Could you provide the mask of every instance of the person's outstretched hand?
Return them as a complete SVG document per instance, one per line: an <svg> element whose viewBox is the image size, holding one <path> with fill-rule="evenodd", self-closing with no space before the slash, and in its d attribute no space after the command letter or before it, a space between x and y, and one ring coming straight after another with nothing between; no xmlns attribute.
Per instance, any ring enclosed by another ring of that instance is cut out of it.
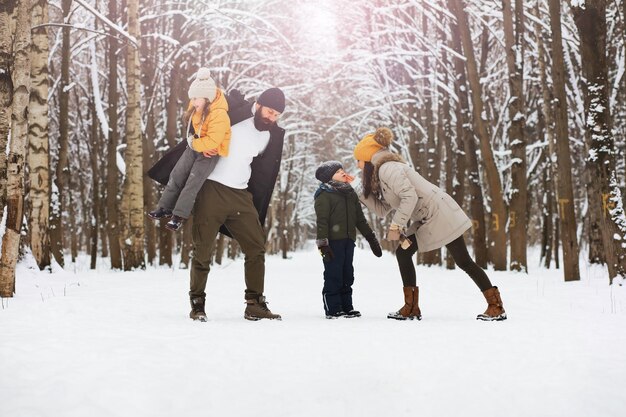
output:
<svg viewBox="0 0 626 417"><path fill-rule="evenodd" d="M401 229L399 225L392 223L389 227L387 235L386 240L391 241L398 241L400 238L401 233Z"/></svg>

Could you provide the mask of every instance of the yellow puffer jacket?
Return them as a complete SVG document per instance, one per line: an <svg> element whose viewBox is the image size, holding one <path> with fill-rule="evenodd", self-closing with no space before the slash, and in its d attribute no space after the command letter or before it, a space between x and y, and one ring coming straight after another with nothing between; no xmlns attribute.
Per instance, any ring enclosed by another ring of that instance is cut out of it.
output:
<svg viewBox="0 0 626 417"><path fill-rule="evenodd" d="M219 156L227 156L228 154L231 137L231 129L229 117L227 113L228 109L228 104L222 91L218 89L216 97L210 105L209 110L209 114L202 123L202 112L195 112L192 116L192 122L194 130L199 137L192 141L192 149L198 152L205 152L217 148ZM190 101L188 109L193 108L192 103Z"/></svg>

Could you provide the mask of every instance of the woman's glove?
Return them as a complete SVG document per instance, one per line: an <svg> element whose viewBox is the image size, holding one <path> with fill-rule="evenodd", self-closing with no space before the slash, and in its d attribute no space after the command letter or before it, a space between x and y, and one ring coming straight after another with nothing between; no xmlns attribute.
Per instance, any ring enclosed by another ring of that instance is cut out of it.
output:
<svg viewBox="0 0 626 417"><path fill-rule="evenodd" d="M400 239L401 233L401 228L398 224L392 223L389 227L386 239L389 241L397 241Z"/></svg>
<svg viewBox="0 0 626 417"><path fill-rule="evenodd" d="M364 235L365 239L369 242L370 248L373 254L377 257L381 257L382 255L382 249L379 242L376 237L374 233L372 231L372 233L365 236Z"/></svg>

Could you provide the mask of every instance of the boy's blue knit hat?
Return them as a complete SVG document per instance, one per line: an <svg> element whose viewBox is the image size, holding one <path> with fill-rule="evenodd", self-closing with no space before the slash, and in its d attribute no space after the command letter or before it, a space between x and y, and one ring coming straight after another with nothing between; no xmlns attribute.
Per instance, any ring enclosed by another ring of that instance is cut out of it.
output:
<svg viewBox="0 0 626 417"><path fill-rule="evenodd" d="M318 180L324 183L326 183L330 181L334 175L339 169L343 169L342 164L338 161L326 161L319 166L316 171L315 175Z"/></svg>

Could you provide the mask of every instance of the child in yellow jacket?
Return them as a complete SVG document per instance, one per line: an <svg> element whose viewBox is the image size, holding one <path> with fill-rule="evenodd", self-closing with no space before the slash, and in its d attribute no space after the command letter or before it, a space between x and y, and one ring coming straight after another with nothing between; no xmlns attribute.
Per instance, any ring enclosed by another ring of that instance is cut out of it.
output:
<svg viewBox="0 0 626 417"><path fill-rule="evenodd" d="M157 209L147 214L151 219L171 218L165 227L171 230L178 230L183 223L190 215L197 195L204 182L215 167L220 156L227 156L231 137L231 128L228 113L228 105L224 93L216 87L208 69L200 68L188 91L190 102L184 119L187 126L187 138L188 146L170 174L170 178L159 201Z"/></svg>

